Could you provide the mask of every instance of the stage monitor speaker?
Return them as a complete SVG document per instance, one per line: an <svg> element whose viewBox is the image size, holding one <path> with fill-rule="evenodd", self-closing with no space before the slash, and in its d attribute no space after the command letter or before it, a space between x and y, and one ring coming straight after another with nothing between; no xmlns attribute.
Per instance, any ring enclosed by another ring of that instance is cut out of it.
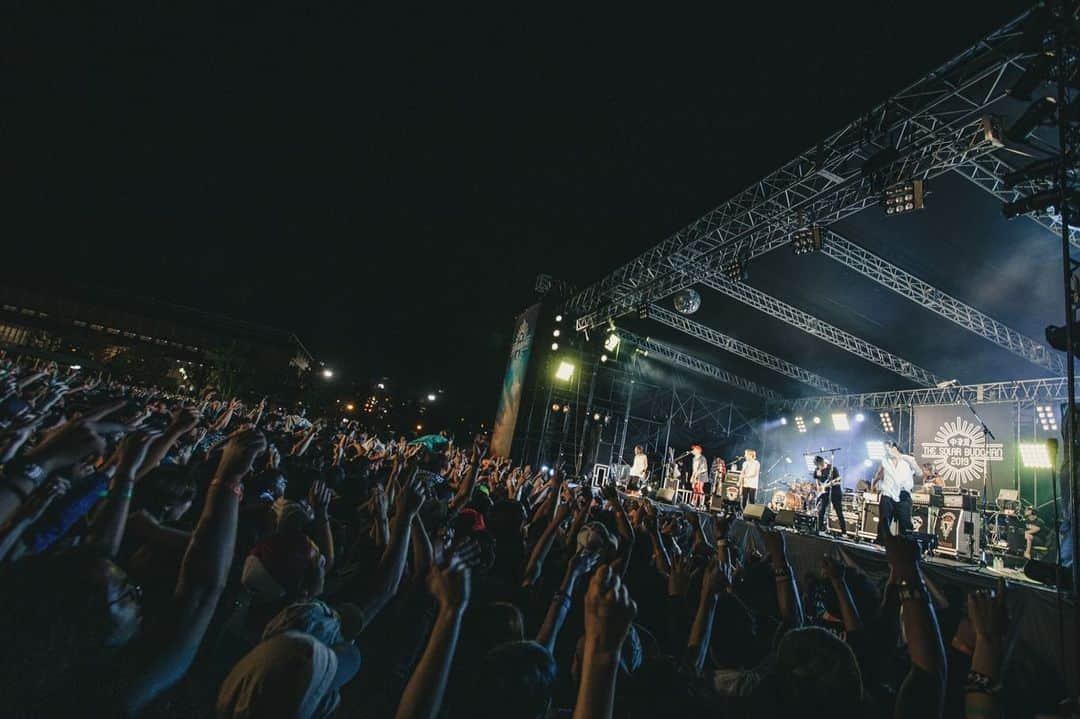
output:
<svg viewBox="0 0 1080 719"><path fill-rule="evenodd" d="M795 510L789 509L782 509L777 511L774 522L775 526L779 526L793 528L795 525Z"/></svg>
<svg viewBox="0 0 1080 719"><path fill-rule="evenodd" d="M712 495L710 499L710 509L714 512L721 512L725 510L725 504L727 500L721 495Z"/></svg>
<svg viewBox="0 0 1080 719"><path fill-rule="evenodd" d="M775 513L764 504L748 504L743 510L743 519L747 521L754 521L766 524L772 523L776 517Z"/></svg>
<svg viewBox="0 0 1080 719"><path fill-rule="evenodd" d="M676 490L668 488L662 488L657 490L655 497L655 500L659 502L669 503L673 504Z"/></svg>

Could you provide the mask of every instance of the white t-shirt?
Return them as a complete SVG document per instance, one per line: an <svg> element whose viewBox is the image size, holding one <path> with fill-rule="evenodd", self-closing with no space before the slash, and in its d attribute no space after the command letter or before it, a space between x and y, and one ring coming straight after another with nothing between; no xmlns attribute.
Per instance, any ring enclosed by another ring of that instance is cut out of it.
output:
<svg viewBox="0 0 1080 719"><path fill-rule="evenodd" d="M634 455L633 463L629 475L637 477L643 477L648 467L647 455L644 453Z"/></svg>
<svg viewBox="0 0 1080 719"><path fill-rule="evenodd" d="M895 501L899 501L901 491L911 492L913 488L915 469L912 465L914 461L902 455L895 464L890 456L882 460L883 478L880 484L880 492Z"/></svg>
<svg viewBox="0 0 1080 719"><path fill-rule="evenodd" d="M760 469L760 464L758 460L754 459L748 459L743 462L741 475L742 483L744 488L757 489Z"/></svg>

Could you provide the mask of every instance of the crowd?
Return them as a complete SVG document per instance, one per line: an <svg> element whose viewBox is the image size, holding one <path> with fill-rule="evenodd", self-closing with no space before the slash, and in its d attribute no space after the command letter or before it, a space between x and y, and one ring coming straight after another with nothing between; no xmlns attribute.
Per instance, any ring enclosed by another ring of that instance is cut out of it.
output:
<svg viewBox="0 0 1080 719"><path fill-rule="evenodd" d="M0 715L11 717L100 716L494 718L515 719L689 716L990 717L999 713L1006 588L977 592L939 615L940 601L923 577L917 546L903 537L886 538L890 579L882 592L839 556L822 557L820 572L797 579L787 559L784 534L765 530L745 549L731 540L732 518L676 511L605 488L596 492L559 468L552 474L490 455L484 436L460 445L444 435L398 438L365 434L360 427L307 419L265 400L253 406L210 395L196 402L151 388L90 380L56 369L7 361L0 365L0 555L4 574L0 600Z"/></svg>

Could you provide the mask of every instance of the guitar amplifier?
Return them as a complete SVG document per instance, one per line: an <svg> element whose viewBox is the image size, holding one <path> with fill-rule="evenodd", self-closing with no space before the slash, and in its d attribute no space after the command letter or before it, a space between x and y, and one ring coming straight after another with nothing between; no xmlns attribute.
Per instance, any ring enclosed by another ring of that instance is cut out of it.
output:
<svg viewBox="0 0 1080 719"><path fill-rule="evenodd" d="M798 532L807 533L814 533L816 530L816 516L812 514L804 512L796 512L794 519L794 527Z"/></svg>
<svg viewBox="0 0 1080 719"><path fill-rule="evenodd" d="M918 492L911 493L913 505L916 506L929 506L931 497L930 493Z"/></svg>
<svg viewBox="0 0 1080 719"><path fill-rule="evenodd" d="M848 510L846 507L843 513L847 530L844 536L853 538L857 536L859 516L857 512ZM830 507L827 516L827 521L828 531L833 534L840 534L840 526L834 510Z"/></svg>
<svg viewBox="0 0 1080 719"><path fill-rule="evenodd" d="M878 527L880 519L880 505L876 502L866 501L862 508L861 517L861 521L858 526L858 537L874 540L878 538Z"/></svg>
<svg viewBox="0 0 1080 719"><path fill-rule="evenodd" d="M876 492L862 492L862 499L864 503L876 505L880 503L880 495Z"/></svg>
<svg viewBox="0 0 1080 719"><path fill-rule="evenodd" d="M979 496L977 492L972 492L963 494L949 494L943 495L943 502L942 506L947 509L961 509L969 511L977 511Z"/></svg>
<svg viewBox="0 0 1080 719"><path fill-rule="evenodd" d="M981 515L977 512L966 510L961 507L945 507L938 510L934 531L937 541L937 553L964 559L974 559L980 555Z"/></svg>
<svg viewBox="0 0 1080 719"><path fill-rule="evenodd" d="M928 503L923 505L915 504L912 509L912 523L914 532L932 534L934 530L932 523L932 518L936 518L937 508L931 508Z"/></svg>

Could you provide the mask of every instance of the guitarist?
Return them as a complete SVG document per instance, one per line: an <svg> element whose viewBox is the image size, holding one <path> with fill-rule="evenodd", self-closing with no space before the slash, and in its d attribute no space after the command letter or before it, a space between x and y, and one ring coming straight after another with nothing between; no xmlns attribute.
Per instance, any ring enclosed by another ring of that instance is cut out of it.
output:
<svg viewBox="0 0 1080 719"><path fill-rule="evenodd" d="M814 461L815 470L814 475L820 491L818 498L818 525L819 531L825 531L827 527L826 518L829 504L831 504L836 513L842 535L846 533L846 523L842 507L842 496L841 478L838 470L830 463L821 456L815 456Z"/></svg>

